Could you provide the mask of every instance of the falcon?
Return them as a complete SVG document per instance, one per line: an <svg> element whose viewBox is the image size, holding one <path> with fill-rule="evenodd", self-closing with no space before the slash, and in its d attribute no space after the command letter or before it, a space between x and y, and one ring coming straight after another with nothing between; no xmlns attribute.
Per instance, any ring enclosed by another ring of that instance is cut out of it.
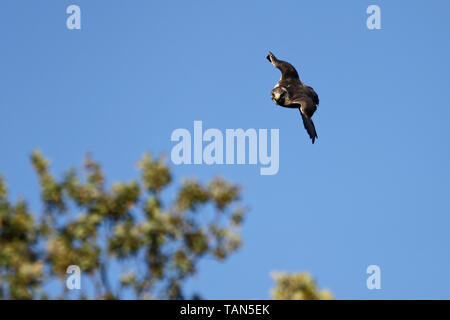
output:
<svg viewBox="0 0 450 320"><path fill-rule="evenodd" d="M281 71L281 78L271 92L271 98L277 105L288 108L294 108L299 110L303 121L304 126L313 144L318 136L313 121L311 119L319 104L319 99L317 94L312 87L304 84L300 79L297 71L290 63L277 59L274 54L269 51L267 58L273 65Z"/></svg>

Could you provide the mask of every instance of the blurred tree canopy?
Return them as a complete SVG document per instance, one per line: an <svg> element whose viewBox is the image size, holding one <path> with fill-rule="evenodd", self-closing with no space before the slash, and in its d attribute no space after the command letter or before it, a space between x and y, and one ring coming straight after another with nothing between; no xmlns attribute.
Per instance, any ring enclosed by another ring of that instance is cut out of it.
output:
<svg viewBox="0 0 450 320"><path fill-rule="evenodd" d="M272 298L276 300L330 300L334 298L331 292L327 290L319 290L316 283L310 274L306 273L296 273L292 274L286 273L275 273L271 276L275 279L275 286L272 290Z"/></svg>
<svg viewBox="0 0 450 320"><path fill-rule="evenodd" d="M195 273L199 261L208 256L222 261L241 246L239 230L246 213L240 202L241 188L218 177L206 184L190 179L184 180L172 199L163 194L172 183L172 175L163 157L155 159L148 153L139 161L140 179L114 184L108 189L100 165L88 155L81 170L71 169L65 173L61 179L56 179L49 169L50 162L36 150L31 156L31 163L38 176L43 206L41 214L34 214L23 199L11 203L4 180L0 176L0 299L38 299L71 297L65 283L67 268L72 265L78 266L82 273L84 284L87 280L92 288L90 295L80 289L78 298L113 299L127 298L148 299L176 299L185 298L182 290L184 281ZM326 291L318 291L313 280L306 274L279 274L276 279L273 299L320 299L333 297ZM61 289L57 296L49 296L49 284L52 280Z"/></svg>
<svg viewBox="0 0 450 320"><path fill-rule="evenodd" d="M246 211L239 205L240 188L219 177L204 185L193 179L183 181L172 203L164 204L162 192L172 183L171 173L163 158L155 159L147 153L138 164L141 173L140 181L116 183L109 189L105 187L105 177L99 165L88 156L85 160L82 178L75 169L71 169L58 181L49 170L49 161L38 152L31 154L31 162L39 178L43 208L42 214L34 215L23 200L19 200L14 204L10 202L4 180L0 178L0 298L23 299L47 297L43 285L50 279L58 278L64 281L68 265L79 265L83 276L87 275L95 289L95 298L120 298L126 289L136 298L182 298L182 282L195 273L197 264L201 258L209 256L222 260L241 246L241 240L238 232ZM119 269L128 269L115 279L107 273L113 260ZM60 297L65 298L68 293L66 288ZM202 208L213 213L201 212Z"/></svg>

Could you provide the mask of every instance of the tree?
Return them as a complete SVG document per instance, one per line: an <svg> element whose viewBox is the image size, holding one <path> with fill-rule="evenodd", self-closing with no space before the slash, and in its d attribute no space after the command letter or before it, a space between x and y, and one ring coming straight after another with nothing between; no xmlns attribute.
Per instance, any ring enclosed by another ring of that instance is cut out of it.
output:
<svg viewBox="0 0 450 320"><path fill-rule="evenodd" d="M172 182L171 173L163 158L155 159L147 153L138 164L141 174L140 180L113 184L111 188L106 187L104 175L98 163L87 156L84 163L84 178L75 169L71 169L58 181L49 170L49 161L36 151L31 156L31 161L39 179L44 212L36 216L30 211L25 201L20 199L14 204L10 202L4 180L0 177L0 298L24 299L49 297L42 286L52 279L65 279L67 268L71 265L78 265L83 275L87 275L96 292L92 295L79 298L121 298L125 292L136 298L183 298L182 283L196 272L196 267L201 258L209 256L222 260L242 246L238 231L246 212L239 203L240 188L219 177L204 185L193 179L184 180L172 202L165 205L167 197L163 194ZM108 274L112 264L127 270L118 279L112 279ZM68 288L64 289L59 298L68 297Z"/></svg>
<svg viewBox="0 0 450 320"><path fill-rule="evenodd" d="M140 180L117 183L108 188L100 165L88 155L82 167L82 176L75 168L66 172L61 179L55 179L49 168L50 162L36 151L31 154L31 162L39 180L43 206L41 214L34 214L23 199L18 199L14 204L10 201L4 179L0 176L0 299L36 299L72 297L64 284L69 266L77 266L93 288L88 295L84 289L77 298L115 299L126 298L149 298L176 299L184 297L182 287L185 280L197 272L198 261L208 256L223 261L241 246L239 230L246 213L240 202L241 188L218 177L204 185L193 179L184 180L172 200L166 193L172 182L172 176L163 156L156 159L146 153L139 162ZM275 287L272 293L273 299L329 299L333 296L326 290L318 290L314 280L306 273L294 274L281 273L275 275ZM54 296L49 296L45 285L56 279L63 283L61 292ZM110 276L112 269L121 270L119 276Z"/></svg>
<svg viewBox="0 0 450 320"><path fill-rule="evenodd" d="M275 279L275 286L272 291L272 298L276 300L330 300L334 298L330 291L326 290L319 290L316 283L309 273L295 273L291 274L287 273L275 273L271 276Z"/></svg>

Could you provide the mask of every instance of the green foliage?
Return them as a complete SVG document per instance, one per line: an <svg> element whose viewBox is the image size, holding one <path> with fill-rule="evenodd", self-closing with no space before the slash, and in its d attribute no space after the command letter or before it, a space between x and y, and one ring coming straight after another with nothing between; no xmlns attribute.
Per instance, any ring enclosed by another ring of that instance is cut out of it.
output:
<svg viewBox="0 0 450 320"><path fill-rule="evenodd" d="M125 290L137 298L183 298L182 284L189 277L196 273L198 262L206 256L223 259L238 249L242 243L238 232L246 212L239 204L240 188L219 177L204 185L193 179L184 181L174 197L173 203L168 203L163 193L172 182L170 170L163 158L155 159L147 153L138 164L141 174L139 181L115 183L109 189L105 184L105 178L99 165L87 155L81 175L74 169L70 170L58 181L49 170L50 163L37 150L31 154L31 162L38 176L44 211L38 215L33 214L22 199L15 204L10 203L4 181L0 176L0 298L26 299L47 297L42 285L51 279L65 280L68 265L79 265L83 275L88 277L95 288L95 298L121 298ZM107 273L112 262L117 263L124 272L112 280ZM67 289L61 293L61 298L67 297ZM200 208L205 212L200 215Z"/></svg>
<svg viewBox="0 0 450 320"><path fill-rule="evenodd" d="M126 297L175 299L183 297L182 287L185 280L196 273L198 262L208 256L222 261L241 246L241 238L238 232L247 212L239 205L240 188L219 177L204 185L194 179L184 180L170 203L163 192L173 183L170 169L163 158L155 159L147 153L138 163L141 174L139 180L116 183L109 188L105 185L105 178L99 164L87 155L82 169L83 175L74 169L68 170L59 181L49 171L50 162L35 150L30 158L39 180L44 212L37 215L31 212L24 201L20 199L14 204L10 201L5 180L0 175L0 299L20 299L49 298L42 286L51 280L59 279L63 288L68 266L77 265L95 288L95 293L89 297L83 292L78 298L117 299L123 297L124 292L128 293ZM274 275L275 286L272 292L273 299L334 299L328 290L319 290L314 280L306 273L291 274L279 273ZM108 274L111 262L120 266L121 274L113 277ZM63 289L59 298L67 298L68 290Z"/></svg>
<svg viewBox="0 0 450 320"><path fill-rule="evenodd" d="M0 176L0 299L11 297L18 299L28 299L33 297L32 292L38 289L43 273L43 262L37 255L35 249L36 244L39 233L32 215L24 202L20 200L14 205L10 204L8 200L8 195L4 181Z"/></svg>
<svg viewBox="0 0 450 320"><path fill-rule="evenodd" d="M329 300L334 299L333 295L327 290L319 290L316 283L309 273L296 273L292 274L286 273L274 273L273 277L275 281L275 286L272 291L272 297L276 300Z"/></svg>

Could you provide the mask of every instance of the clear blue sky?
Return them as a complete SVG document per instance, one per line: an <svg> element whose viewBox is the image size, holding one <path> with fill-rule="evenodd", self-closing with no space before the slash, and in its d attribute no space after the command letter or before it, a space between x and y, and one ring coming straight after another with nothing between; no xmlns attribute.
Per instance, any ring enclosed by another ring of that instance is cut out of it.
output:
<svg viewBox="0 0 450 320"><path fill-rule="evenodd" d="M13 197L24 195L36 212L40 210L37 178L30 167L28 156L37 147L52 159L54 173L59 174L72 165L80 165L87 150L103 165L109 181L128 180L138 175L134 165L144 152L169 153L174 143L169 140L175 128L193 129L193 120L202 120L204 128L280 128L280 170L276 176L261 176L256 166L173 166L175 177L195 176L205 181L219 174L244 186L244 201L251 209L243 228L244 248L224 263L210 261L202 262L198 275L187 283L187 292L201 292L205 299L243 299L268 298L272 286L271 271L310 271L322 286L328 288L340 299L450 298L450 215L449 188L450 174L448 76L450 72L449 1L244 1L112 1L65 0L41 1L2 0L0 4L0 151L0 172L5 176ZM315 145L310 144L297 111L276 107L269 98L270 91L279 78L279 72L264 59L268 50L295 65L304 81L315 88L322 102L314 118L319 138ZM366 287L366 267L372 264L380 265L382 274L381 291L369 291ZM66 29L66 8L71 4L80 5L82 12L82 30ZM366 9L372 3L381 7L382 30L369 31L366 27Z"/></svg>

